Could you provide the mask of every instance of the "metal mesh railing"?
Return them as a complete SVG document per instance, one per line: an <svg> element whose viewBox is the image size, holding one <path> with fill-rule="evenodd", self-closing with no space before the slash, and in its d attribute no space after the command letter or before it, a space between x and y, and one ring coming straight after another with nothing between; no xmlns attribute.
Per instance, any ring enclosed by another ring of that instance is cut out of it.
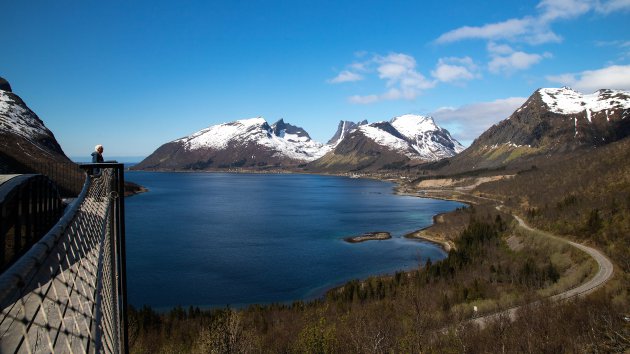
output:
<svg viewBox="0 0 630 354"><path fill-rule="evenodd" d="M81 353L88 352L113 353L126 351L126 306L124 266L124 214L122 198L123 170L121 164L101 164L101 176L88 178L77 200L69 206L63 217L50 231L10 268L0 275L0 353Z"/></svg>

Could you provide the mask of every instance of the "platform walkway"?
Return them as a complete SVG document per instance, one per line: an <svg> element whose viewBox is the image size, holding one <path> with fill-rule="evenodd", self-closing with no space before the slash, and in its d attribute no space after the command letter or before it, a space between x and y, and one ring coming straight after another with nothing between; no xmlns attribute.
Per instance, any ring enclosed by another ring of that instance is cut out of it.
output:
<svg viewBox="0 0 630 354"><path fill-rule="evenodd" d="M52 229L9 269L0 275L0 353L113 353L126 352L126 304L124 254L124 207L122 193L118 193L124 181L122 164L99 164L103 172L97 177L88 177L80 195L68 208L60 220Z"/></svg>

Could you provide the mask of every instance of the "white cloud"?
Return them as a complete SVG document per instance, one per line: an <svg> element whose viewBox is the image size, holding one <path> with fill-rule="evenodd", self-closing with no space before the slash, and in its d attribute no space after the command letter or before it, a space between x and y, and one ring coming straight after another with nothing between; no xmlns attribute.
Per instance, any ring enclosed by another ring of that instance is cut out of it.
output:
<svg viewBox="0 0 630 354"><path fill-rule="evenodd" d="M327 81L330 83L338 83L351 82L363 80L363 77L359 74L349 71L345 70L341 72L334 78Z"/></svg>
<svg viewBox="0 0 630 354"><path fill-rule="evenodd" d="M495 73L510 73L519 70L524 70L539 62L543 59L543 55L526 53L521 51L514 52L506 56L494 56L488 65L489 71Z"/></svg>
<svg viewBox="0 0 630 354"><path fill-rule="evenodd" d="M474 139L494 124L508 117L528 99L524 97L511 97L504 99L499 99L489 102L482 102L465 105L457 108L449 107L441 108L430 114L432 116L442 124L447 127L453 136L464 145L468 145Z"/></svg>
<svg viewBox="0 0 630 354"><path fill-rule="evenodd" d="M609 41L598 41L594 43L598 46L613 46L621 48L625 48L630 47L630 41L626 40L613 40Z"/></svg>
<svg viewBox="0 0 630 354"><path fill-rule="evenodd" d="M448 43L468 39L486 39L490 40L503 39L509 39L526 33L530 30L532 18L524 18L522 19L510 19L502 22L487 24L478 27L472 26L464 26L445 33L436 39L436 43Z"/></svg>
<svg viewBox="0 0 630 354"><path fill-rule="evenodd" d="M525 17L521 19L510 19L502 22L487 24L480 26L464 26L445 33L436 39L436 43L444 44L469 39L480 39L492 41L503 40L525 42L531 44L539 44L551 42L559 42L563 39L553 32L546 23L540 21L539 19L531 17Z"/></svg>
<svg viewBox="0 0 630 354"><path fill-rule="evenodd" d="M477 67L470 57L456 58L458 57L439 58L435 69L431 73L433 77L442 82L453 82L469 80L479 77L476 73Z"/></svg>
<svg viewBox="0 0 630 354"><path fill-rule="evenodd" d="M370 59L362 63L356 63L352 64L354 68L360 68L367 72L377 72L378 78L385 81L386 90L383 94L355 95L348 98L351 103L362 104L368 104L388 100L413 100L424 90L429 89L435 86L437 82L434 80L429 80L416 69L416 61L412 56L402 53L392 53L385 56L375 55Z"/></svg>
<svg viewBox="0 0 630 354"><path fill-rule="evenodd" d="M577 17L591 10L594 1L586 0L542 0L536 7L541 10L540 20L545 23L558 19L568 19Z"/></svg>
<svg viewBox="0 0 630 354"><path fill-rule="evenodd" d="M626 11L630 10L630 0L611 0L606 2L596 2L595 9L598 12L604 14L608 14L612 12L622 11Z"/></svg>
<svg viewBox="0 0 630 354"><path fill-rule="evenodd" d="M370 95L362 96L358 95L354 95L348 98L349 102L357 104L368 104L376 102L380 100L379 96L375 95Z"/></svg>
<svg viewBox="0 0 630 354"><path fill-rule="evenodd" d="M575 74L571 73L545 77L548 81L565 85L586 93L593 92L600 89L622 89L626 90L630 89L630 65L614 65L608 67L596 70L590 70Z"/></svg>
<svg viewBox="0 0 630 354"><path fill-rule="evenodd" d="M449 82L461 80L470 80L474 78L474 76L466 67L447 64L439 64L437 68L432 72L432 76L440 81L445 82Z"/></svg>
<svg viewBox="0 0 630 354"><path fill-rule="evenodd" d="M487 49L490 54L493 55L504 55L513 53L514 51L509 45L505 45L505 44L501 45L497 44L494 42L489 42L487 45Z"/></svg>
<svg viewBox="0 0 630 354"><path fill-rule="evenodd" d="M534 16L526 16L522 18L512 18L504 21L476 26L463 26L442 34L434 42L443 44L472 39L481 39L493 41L502 40L528 43L533 45L554 42L559 42L563 39L551 30L550 25L555 21L573 19L592 11L606 15L614 12L630 10L630 0L541 0L536 7L538 13Z"/></svg>
<svg viewBox="0 0 630 354"><path fill-rule="evenodd" d="M435 68L431 73L432 78L428 78L417 70L417 62L413 56L403 53L391 53L385 56L376 54L363 62L356 62L350 65L351 69L346 71L359 75L357 72L362 72L362 76L375 75L384 82L384 92L365 95L354 95L348 98L349 102L357 104L369 104L382 101L399 100L413 100L424 91L432 88L441 82L447 82L456 83L472 79L479 78L478 67L470 57L450 57L440 58ZM345 82L354 77L341 77L342 71L334 82Z"/></svg>
<svg viewBox="0 0 630 354"><path fill-rule="evenodd" d="M614 47L618 48L618 57L616 60L612 60L607 63L612 66L615 62L619 63L624 62L630 58L630 40L611 40L609 41L596 41L594 45L601 47Z"/></svg>
<svg viewBox="0 0 630 354"><path fill-rule="evenodd" d="M535 45L547 43L557 43L562 41L562 37L558 35L552 31L545 25L541 24L536 27L537 28L518 40L520 40L527 43L531 45Z"/></svg>

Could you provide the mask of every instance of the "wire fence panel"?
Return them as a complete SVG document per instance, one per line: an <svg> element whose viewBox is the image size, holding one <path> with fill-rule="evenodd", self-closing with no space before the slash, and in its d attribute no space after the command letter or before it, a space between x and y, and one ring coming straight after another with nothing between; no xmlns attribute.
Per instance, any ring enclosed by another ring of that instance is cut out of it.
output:
<svg viewBox="0 0 630 354"><path fill-rule="evenodd" d="M103 168L100 176L88 178L80 195L51 230L9 269L0 275L0 353L114 353L126 351L125 335L124 296L120 295L124 287L120 280L121 263L125 260L119 255L121 231L118 211L122 196L118 191L121 168Z"/></svg>

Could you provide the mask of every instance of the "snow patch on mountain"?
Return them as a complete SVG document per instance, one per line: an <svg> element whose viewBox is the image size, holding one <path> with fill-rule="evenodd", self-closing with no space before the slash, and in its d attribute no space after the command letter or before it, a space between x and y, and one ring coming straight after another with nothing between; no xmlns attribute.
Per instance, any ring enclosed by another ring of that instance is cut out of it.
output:
<svg viewBox="0 0 630 354"><path fill-rule="evenodd" d="M362 132L365 136L369 138L378 144L386 147L391 150L399 152L404 154L411 158L416 157L414 153L410 150L410 146L408 142L395 136L388 132L373 125L383 123L385 122L379 122L361 126L357 129Z"/></svg>
<svg viewBox="0 0 630 354"><path fill-rule="evenodd" d="M390 122L401 134L408 138L413 139L417 136L426 132L435 131L440 129L435 123L432 117L417 115L407 114L397 117L393 118Z"/></svg>
<svg viewBox="0 0 630 354"><path fill-rule="evenodd" d="M267 123L263 118L252 118L248 119L238 120L233 122L216 125L210 127L199 131L187 137L182 138L175 141L184 143L184 147L188 150L196 150L204 148L209 148L219 150L225 149L231 141L240 140L247 140L259 138L263 131L257 128Z"/></svg>
<svg viewBox="0 0 630 354"><path fill-rule="evenodd" d="M561 88L541 88L538 91L543 101L548 107L551 112L562 114L574 114L586 111L587 120L591 121L592 113L612 109L626 109L630 108L630 92L626 91L605 89L599 90L591 94L583 94L567 87Z"/></svg>
<svg viewBox="0 0 630 354"><path fill-rule="evenodd" d="M0 90L0 131L4 131L15 134L34 142L41 136L51 136L52 134L44 125L42 121L15 95L4 90Z"/></svg>

